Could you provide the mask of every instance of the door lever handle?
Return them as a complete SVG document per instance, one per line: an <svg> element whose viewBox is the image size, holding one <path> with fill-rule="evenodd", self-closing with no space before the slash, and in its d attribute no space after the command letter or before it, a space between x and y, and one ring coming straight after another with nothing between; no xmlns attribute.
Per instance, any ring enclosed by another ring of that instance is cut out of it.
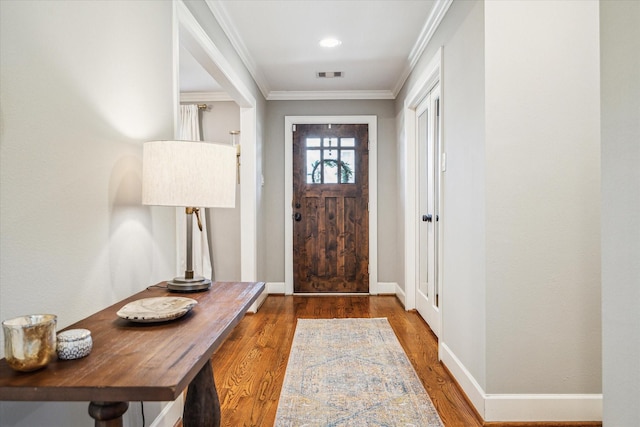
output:
<svg viewBox="0 0 640 427"><path fill-rule="evenodd" d="M293 217L296 222L297 222L301 221L302 217L301 213L297 212L296 212Z"/></svg>
<svg viewBox="0 0 640 427"><path fill-rule="evenodd" d="M422 215L422 221L425 222L432 222L433 218L432 214Z"/></svg>

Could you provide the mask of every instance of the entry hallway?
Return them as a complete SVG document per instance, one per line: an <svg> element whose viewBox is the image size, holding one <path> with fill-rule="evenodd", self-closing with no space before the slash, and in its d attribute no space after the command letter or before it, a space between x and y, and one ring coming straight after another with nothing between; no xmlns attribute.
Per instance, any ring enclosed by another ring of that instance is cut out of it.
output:
<svg viewBox="0 0 640 427"><path fill-rule="evenodd" d="M271 427L275 419L280 392L283 382L297 318L327 319L332 318L365 318L386 317L389 321L443 421L447 427L478 427L482 426L473 409L441 363L437 359L437 340L421 317L414 311L406 312L395 296L325 296L317 297L272 295L267 298L259 311L244 318L213 357L213 367L216 385L220 398L222 414L222 425L229 427L252 426ZM575 423L562 423L508 424L490 424L502 427L528 426L543 427L574 426L600 426L600 423L579 424Z"/></svg>

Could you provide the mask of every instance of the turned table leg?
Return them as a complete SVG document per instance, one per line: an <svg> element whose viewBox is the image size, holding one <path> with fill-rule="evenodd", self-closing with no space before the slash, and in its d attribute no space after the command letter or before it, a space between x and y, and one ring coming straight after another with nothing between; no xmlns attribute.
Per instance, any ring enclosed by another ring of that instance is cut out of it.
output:
<svg viewBox="0 0 640 427"><path fill-rule="evenodd" d="M95 419L95 427L123 427L122 415L127 411L129 404L128 402L96 402L92 401L90 403L88 411L91 417Z"/></svg>
<svg viewBox="0 0 640 427"><path fill-rule="evenodd" d="M221 415L219 398L215 386L213 372L210 360L203 367L188 387L183 416L183 427L219 427Z"/></svg>

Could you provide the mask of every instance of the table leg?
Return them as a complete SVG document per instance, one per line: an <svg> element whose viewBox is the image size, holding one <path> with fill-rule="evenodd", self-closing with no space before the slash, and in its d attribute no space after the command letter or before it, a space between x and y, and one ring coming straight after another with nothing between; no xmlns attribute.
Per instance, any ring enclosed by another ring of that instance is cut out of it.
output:
<svg viewBox="0 0 640 427"><path fill-rule="evenodd" d="M219 427L221 415L220 410L220 403L215 385L212 367L209 360L203 367L188 387L183 416L183 427Z"/></svg>
<svg viewBox="0 0 640 427"><path fill-rule="evenodd" d="M91 417L95 419L95 427L122 427L123 425L122 415L127 411L129 404L128 402L99 402L94 401L90 402L88 411Z"/></svg>

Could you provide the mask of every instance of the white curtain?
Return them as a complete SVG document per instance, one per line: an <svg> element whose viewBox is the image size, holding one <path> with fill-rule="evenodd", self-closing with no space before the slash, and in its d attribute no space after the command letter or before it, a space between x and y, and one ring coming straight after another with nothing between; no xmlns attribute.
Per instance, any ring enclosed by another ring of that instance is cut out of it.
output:
<svg viewBox="0 0 640 427"><path fill-rule="evenodd" d="M212 279L212 265L211 261L209 243L207 238L208 234L205 217L205 208L200 208L200 218L204 229L200 233L195 215L193 215L193 264L194 274ZM198 105L193 104L180 106L180 120L179 139L189 141L197 141L201 140L200 132L199 113ZM186 267L186 217L185 208L178 208L176 215L176 225L177 235L178 253L179 276L183 275Z"/></svg>
<svg viewBox="0 0 640 427"><path fill-rule="evenodd" d="M180 105L180 120L179 139L189 141L200 141L200 134L199 111L198 106L194 104L188 105Z"/></svg>

